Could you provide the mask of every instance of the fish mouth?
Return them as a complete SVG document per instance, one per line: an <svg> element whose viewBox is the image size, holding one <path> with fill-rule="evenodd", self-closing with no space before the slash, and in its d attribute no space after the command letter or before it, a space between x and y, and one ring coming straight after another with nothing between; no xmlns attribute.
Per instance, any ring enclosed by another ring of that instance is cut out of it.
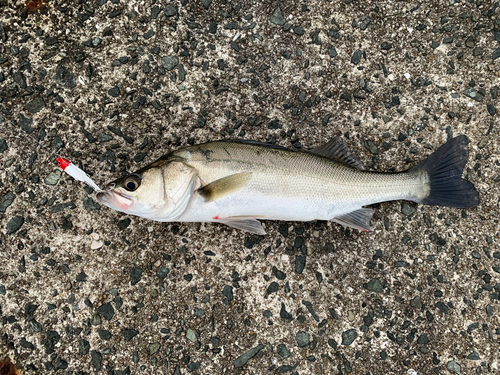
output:
<svg viewBox="0 0 500 375"><path fill-rule="evenodd" d="M122 193L111 190L111 188L107 187L102 191L97 193L96 197L99 202L113 209L123 211L127 210L134 202L134 200L132 197Z"/></svg>

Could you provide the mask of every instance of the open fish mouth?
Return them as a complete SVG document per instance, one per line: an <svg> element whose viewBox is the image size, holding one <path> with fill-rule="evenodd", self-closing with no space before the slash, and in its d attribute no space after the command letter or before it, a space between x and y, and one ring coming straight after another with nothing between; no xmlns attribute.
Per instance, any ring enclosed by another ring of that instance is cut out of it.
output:
<svg viewBox="0 0 500 375"><path fill-rule="evenodd" d="M97 200L107 206L116 210L122 211L128 209L134 202L133 198L125 194L113 191L107 186L103 191L99 192L96 196Z"/></svg>

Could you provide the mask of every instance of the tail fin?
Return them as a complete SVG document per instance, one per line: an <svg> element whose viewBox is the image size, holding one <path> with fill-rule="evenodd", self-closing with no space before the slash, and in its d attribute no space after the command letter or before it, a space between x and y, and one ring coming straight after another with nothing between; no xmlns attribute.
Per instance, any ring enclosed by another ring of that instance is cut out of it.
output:
<svg viewBox="0 0 500 375"><path fill-rule="evenodd" d="M479 203L479 196L473 184L461 178L462 172L468 158L468 140L465 135L461 135L450 140L445 144L438 148L434 153L410 170L412 172L417 172L424 171L428 177L428 184L430 191L427 197L414 201L424 204L463 208L470 207L476 207Z"/></svg>

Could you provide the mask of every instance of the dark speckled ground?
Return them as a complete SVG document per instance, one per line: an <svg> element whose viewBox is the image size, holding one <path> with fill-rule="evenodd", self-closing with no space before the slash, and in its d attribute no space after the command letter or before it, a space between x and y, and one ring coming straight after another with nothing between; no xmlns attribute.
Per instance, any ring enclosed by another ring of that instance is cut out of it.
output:
<svg viewBox="0 0 500 375"><path fill-rule="evenodd" d="M499 117L500 11L498 2L481 0L282 2L280 11L276 2L181 1L177 2L101 0L86 2L49 1L40 9L27 12L20 0L0 0L0 322L0 355L7 356L26 374L56 373L65 374L266 374L465 374L498 372L500 267L499 232ZM371 233L359 233L330 222L300 223L266 222L267 236L251 236L223 226L198 224L163 224L126 216L98 205L90 192L57 169L56 156L65 156L89 172L99 185L145 165L176 147L224 138L242 138L312 149L340 133L369 169L384 171L407 169L454 135L465 134L470 140L470 156L466 174L480 192L481 204L473 210L448 209L395 202L377 205Z"/></svg>

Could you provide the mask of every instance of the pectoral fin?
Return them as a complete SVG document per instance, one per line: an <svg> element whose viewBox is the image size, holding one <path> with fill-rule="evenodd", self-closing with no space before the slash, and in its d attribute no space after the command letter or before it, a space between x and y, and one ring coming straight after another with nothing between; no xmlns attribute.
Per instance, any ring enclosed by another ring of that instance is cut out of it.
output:
<svg viewBox="0 0 500 375"><path fill-rule="evenodd" d="M212 182L201 188L196 191L204 198L206 202L210 202L230 194L244 187L250 179L253 173L247 172L243 172L228 176Z"/></svg>
<svg viewBox="0 0 500 375"><path fill-rule="evenodd" d="M371 231L370 225L370 221L373 215L374 210L366 208L362 208L355 211L339 216L330 220L340 224L363 231Z"/></svg>
<svg viewBox="0 0 500 375"><path fill-rule="evenodd" d="M266 233L260 222L254 218L250 217L246 218L247 217L239 217L233 219L229 218L218 221L226 225L237 229L256 234L261 235L265 235Z"/></svg>

